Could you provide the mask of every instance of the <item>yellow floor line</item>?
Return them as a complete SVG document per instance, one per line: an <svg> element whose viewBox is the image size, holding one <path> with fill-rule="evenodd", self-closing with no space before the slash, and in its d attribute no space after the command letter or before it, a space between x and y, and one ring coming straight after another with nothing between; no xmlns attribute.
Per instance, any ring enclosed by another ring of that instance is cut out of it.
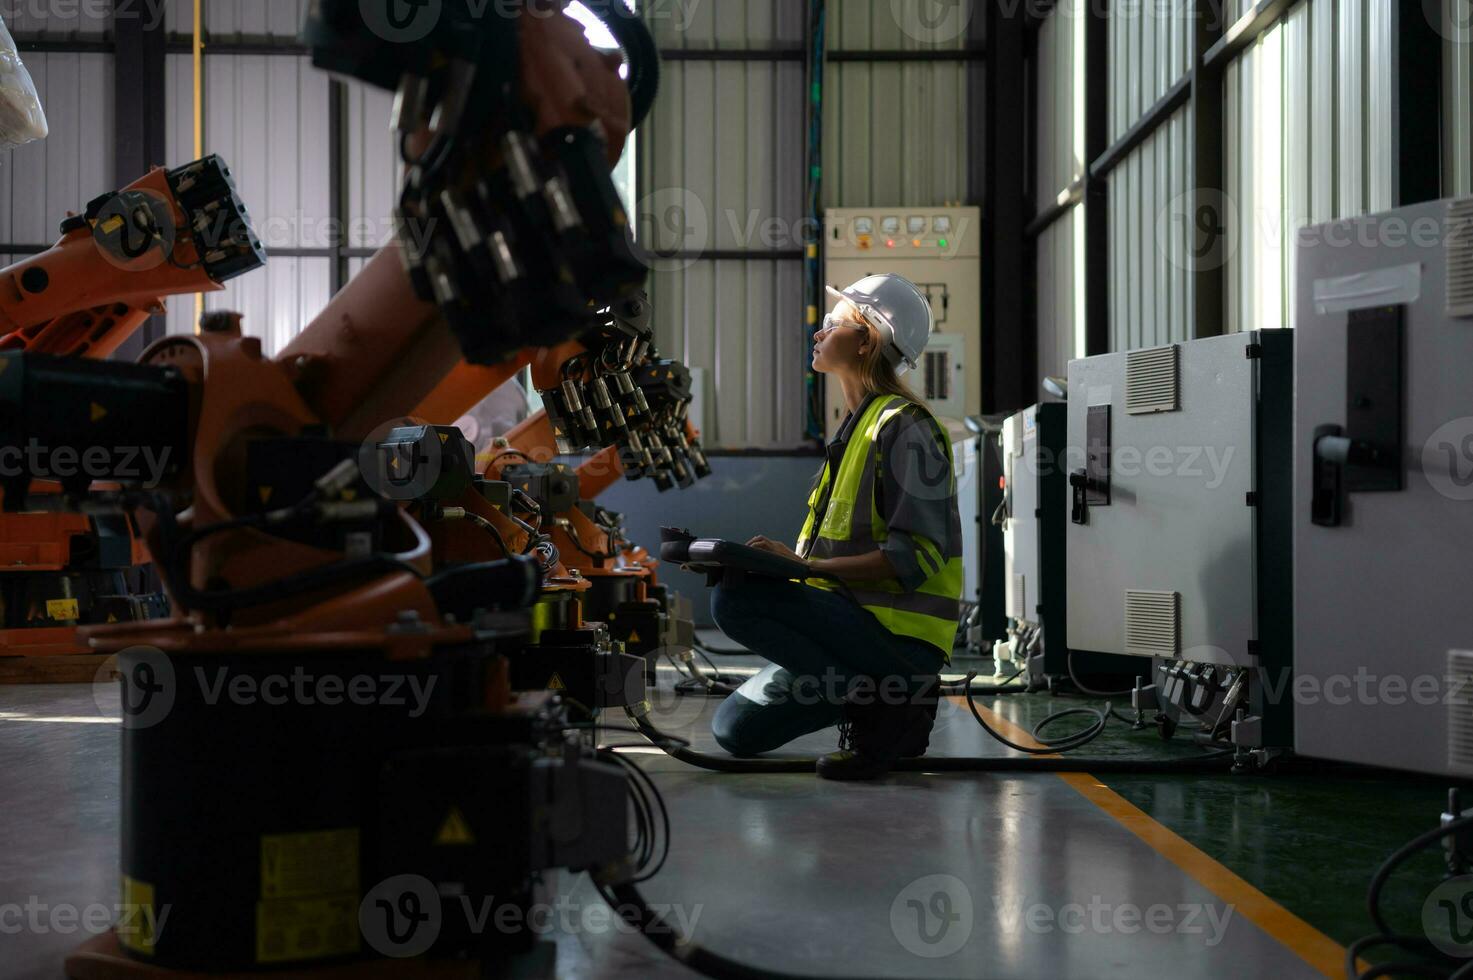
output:
<svg viewBox="0 0 1473 980"><path fill-rule="evenodd" d="M1345 948L1277 903L1268 896L1087 773L1057 773L1058 777L1224 902L1305 961L1319 973L1330 978L1344 976ZM992 726L1012 740L1031 747L1044 747L1030 733L978 702L977 709ZM949 697L951 701L967 711L965 697Z"/></svg>

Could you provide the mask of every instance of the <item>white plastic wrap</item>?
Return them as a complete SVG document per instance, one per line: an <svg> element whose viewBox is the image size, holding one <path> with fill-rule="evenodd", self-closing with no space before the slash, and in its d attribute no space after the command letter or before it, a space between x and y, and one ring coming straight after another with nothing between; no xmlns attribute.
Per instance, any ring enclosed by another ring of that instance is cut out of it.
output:
<svg viewBox="0 0 1473 980"><path fill-rule="evenodd" d="M46 137L48 133L46 117L33 81L21 58L12 36L0 17L0 149L9 149Z"/></svg>

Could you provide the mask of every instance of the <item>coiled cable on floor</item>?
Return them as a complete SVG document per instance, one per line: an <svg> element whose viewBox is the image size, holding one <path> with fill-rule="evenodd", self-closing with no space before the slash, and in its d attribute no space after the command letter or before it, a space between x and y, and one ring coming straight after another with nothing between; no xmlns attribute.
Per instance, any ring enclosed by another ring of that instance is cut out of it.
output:
<svg viewBox="0 0 1473 980"><path fill-rule="evenodd" d="M897 759L890 769L899 772L1078 772L1103 773L1221 772L1233 753L1231 749L1172 759L968 757L929 756ZM814 773L817 760L812 758L760 759L707 754L692 749L659 730L647 719L649 708L647 703L626 709L630 720L641 733L677 760L709 771L743 773Z"/></svg>
<svg viewBox="0 0 1473 980"><path fill-rule="evenodd" d="M1361 938L1350 944L1346 951L1346 975L1353 980L1369 980L1394 973L1413 974L1447 980L1473 975L1473 962L1449 954L1435 947L1428 937L1395 933L1389 926L1380 907L1381 891L1392 874L1412 856L1444 838L1473 827L1473 817L1460 817L1420 835L1400 847L1381 864L1373 875L1367 891L1367 911L1378 932ZM1380 945L1391 945L1461 966L1455 970L1449 968L1441 970L1427 963L1393 962L1377 964L1362 974L1356 961L1363 950Z"/></svg>
<svg viewBox="0 0 1473 980"><path fill-rule="evenodd" d="M1050 755L1067 751L1080 747L1094 740L1104 731L1113 709L1107 702L1103 711L1088 707L1069 708L1046 717L1035 728L1035 739L1044 744L1043 748L1022 745L1009 739L991 726L980 713L973 698L973 693L969 688L965 695L968 708L976 721L993 738L1012 749L1032 755ZM1087 714L1095 717L1095 722L1082 731L1065 736L1043 737L1036 734L1049 723L1058 719L1077 714ZM968 682L973 675L969 674Z"/></svg>

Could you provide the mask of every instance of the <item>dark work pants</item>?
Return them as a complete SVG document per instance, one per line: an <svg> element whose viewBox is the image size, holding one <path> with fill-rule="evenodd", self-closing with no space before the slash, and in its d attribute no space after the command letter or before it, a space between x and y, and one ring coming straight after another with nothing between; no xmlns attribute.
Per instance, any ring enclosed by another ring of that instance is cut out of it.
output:
<svg viewBox="0 0 1473 980"><path fill-rule="evenodd" d="M833 726L841 720L841 702L855 685L868 685L869 696L883 698L912 693L943 666L943 652L927 642L890 633L876 618L847 596L795 582L750 578L735 584L721 583L712 593L711 610L717 624L729 638L772 662L720 704L711 724L718 743L734 755L745 756L770 751L802 735Z"/></svg>

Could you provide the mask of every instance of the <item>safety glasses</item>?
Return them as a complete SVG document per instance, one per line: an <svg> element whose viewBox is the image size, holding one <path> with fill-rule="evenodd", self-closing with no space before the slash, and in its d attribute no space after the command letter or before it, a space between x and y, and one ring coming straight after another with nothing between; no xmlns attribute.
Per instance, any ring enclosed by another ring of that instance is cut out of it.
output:
<svg viewBox="0 0 1473 980"><path fill-rule="evenodd" d="M819 332L826 333L841 327L862 331L867 331L868 327L866 323L856 320L840 317L833 313L828 313L823 318Z"/></svg>

